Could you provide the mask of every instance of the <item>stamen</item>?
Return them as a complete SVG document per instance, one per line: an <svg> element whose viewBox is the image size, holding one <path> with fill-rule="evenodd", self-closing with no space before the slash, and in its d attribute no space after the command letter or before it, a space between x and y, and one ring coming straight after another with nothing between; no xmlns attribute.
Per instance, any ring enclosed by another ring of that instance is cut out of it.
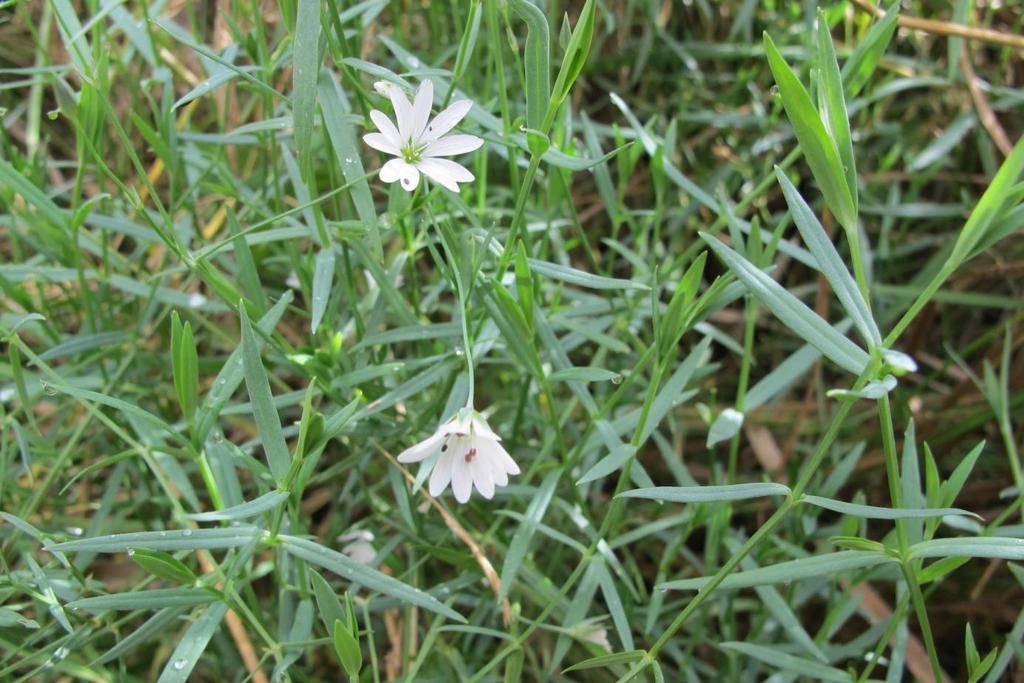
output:
<svg viewBox="0 0 1024 683"><path fill-rule="evenodd" d="M465 457L465 462L470 463L477 454L477 450L474 446L474 448L470 448L468 452Z"/></svg>

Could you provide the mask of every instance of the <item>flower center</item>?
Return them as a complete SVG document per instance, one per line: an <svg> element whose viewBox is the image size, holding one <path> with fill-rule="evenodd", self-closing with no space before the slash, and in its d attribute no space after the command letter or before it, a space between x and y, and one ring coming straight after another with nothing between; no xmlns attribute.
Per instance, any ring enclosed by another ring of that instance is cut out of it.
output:
<svg viewBox="0 0 1024 683"><path fill-rule="evenodd" d="M426 145L417 145L410 139L400 150L401 157L406 163L413 164L419 162L422 158L422 153Z"/></svg>

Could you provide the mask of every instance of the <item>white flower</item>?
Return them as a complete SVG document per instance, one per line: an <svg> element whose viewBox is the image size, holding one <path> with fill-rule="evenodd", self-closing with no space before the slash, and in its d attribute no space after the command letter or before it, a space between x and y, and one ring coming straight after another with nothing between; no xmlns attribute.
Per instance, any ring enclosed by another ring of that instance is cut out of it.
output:
<svg viewBox="0 0 1024 683"><path fill-rule="evenodd" d="M371 532L363 530L358 530L346 534L340 535L337 540L345 544L342 548L342 552L358 562L362 564L371 564L376 556L376 550L372 543L375 535Z"/></svg>
<svg viewBox="0 0 1024 683"><path fill-rule="evenodd" d="M520 474L519 468L501 444L501 438L493 432L485 420L472 409L467 408L462 410L453 418L440 426L432 436L404 451L398 457L398 461L404 463L418 462L440 450L441 454L434 466L429 483L429 491L432 496L439 496L450 482L456 499L459 503L466 503L470 497L473 486L487 499L492 499L496 486L505 486L508 482L508 475Z"/></svg>
<svg viewBox="0 0 1024 683"><path fill-rule="evenodd" d="M463 134L445 135L467 115L473 103L469 100L456 101L431 120L430 116L433 99L433 86L431 80L424 80L418 89L412 105L399 87L393 86L379 89L390 98L394 108L397 127L381 111L373 110L369 114L379 132L366 134L363 139L368 146L396 157L386 162L380 170L380 179L390 184L398 179L405 190L412 191L418 186L421 173L453 192L460 192L458 183L474 181L474 175L458 163L441 157L473 152L484 143L478 136Z"/></svg>

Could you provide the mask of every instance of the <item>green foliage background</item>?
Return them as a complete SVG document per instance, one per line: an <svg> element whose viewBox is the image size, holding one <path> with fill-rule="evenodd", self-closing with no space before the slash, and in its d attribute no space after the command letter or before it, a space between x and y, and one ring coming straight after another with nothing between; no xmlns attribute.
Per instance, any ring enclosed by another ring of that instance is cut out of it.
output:
<svg viewBox="0 0 1024 683"><path fill-rule="evenodd" d="M905 2L901 18L937 20L926 32L871 15L860 3L581 1L229 0L217 2L50 0L0 3L0 511L0 679L7 680L714 680L1010 680L1024 669L1022 478L1019 454L1022 411L1022 173L1021 116L1021 11L1011 3ZM477 176L456 195L428 185L412 195L378 181L379 155L361 143L371 107L391 111L373 81L413 88L425 77L435 81L435 112L456 97L476 102L460 130L484 137L484 148L459 160ZM475 400L524 472L492 500L429 499L418 486L428 471L398 466L393 457L455 413L470 392L464 326L475 366Z"/></svg>

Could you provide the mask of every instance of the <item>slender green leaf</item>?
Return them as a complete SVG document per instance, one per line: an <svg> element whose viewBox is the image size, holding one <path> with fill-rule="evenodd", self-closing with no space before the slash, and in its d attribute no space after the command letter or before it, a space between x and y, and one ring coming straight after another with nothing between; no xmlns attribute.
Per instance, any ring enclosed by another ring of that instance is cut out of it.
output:
<svg viewBox="0 0 1024 683"><path fill-rule="evenodd" d="M317 87L317 78L319 70L319 53L321 0L297 0L297 18L293 39L293 98L292 103L293 125L299 161L305 177L312 171L313 165L312 151L313 139L313 125L315 114Z"/></svg>
<svg viewBox="0 0 1024 683"><path fill-rule="evenodd" d="M275 407L268 377L260 357L259 344L242 302L239 307L241 322L241 342L244 376L252 407L253 413L272 475L277 483L283 482L289 470L291 459L282 430L279 416Z"/></svg>
<svg viewBox="0 0 1024 683"><path fill-rule="evenodd" d="M882 339L868 304L864 299L856 282L847 269L833 243L808 205L782 169L775 167L776 175L796 225L804 242L817 260L819 267L839 299L841 304L866 343L870 346L878 346Z"/></svg>
<svg viewBox="0 0 1024 683"><path fill-rule="evenodd" d="M617 384L622 381L622 376L615 372L601 368L595 367L573 367L555 371L548 376L549 381L553 382L558 381L571 381L592 382L611 381Z"/></svg>
<svg viewBox="0 0 1024 683"><path fill-rule="evenodd" d="M275 509L287 499L289 495L286 491L271 491L253 500L244 502L237 505L219 510L201 513L189 514L188 518L195 521L204 522L232 520L243 519L256 516L266 511Z"/></svg>
<svg viewBox="0 0 1024 683"><path fill-rule="evenodd" d="M369 589L397 599L403 602L415 605L457 621L466 621L463 617L437 600L431 595L354 560L346 555L309 540L292 536L280 535L279 539L282 547L289 553L310 563L324 568L354 583L360 584Z"/></svg>
<svg viewBox="0 0 1024 683"><path fill-rule="evenodd" d="M311 333L315 334L324 316L332 288L335 266L335 256L333 245L329 244L323 246L316 259L313 281L312 293L311 322Z"/></svg>
<svg viewBox="0 0 1024 683"><path fill-rule="evenodd" d="M853 98L858 94L874 72L890 42L897 28L900 3L897 0L891 3L884 16L873 24L862 39L857 41L856 47L843 66L842 73L844 84L848 97Z"/></svg>
<svg viewBox="0 0 1024 683"><path fill-rule="evenodd" d="M524 519L517 528L509 545L501 572L501 588L499 599L505 598L515 583L538 524L542 521L554 494L555 488L560 479L561 473L558 469L549 473L538 487L537 491L532 497L526 510Z"/></svg>
<svg viewBox="0 0 1024 683"><path fill-rule="evenodd" d="M1024 539L1001 537L975 537L971 538L946 538L923 541L910 547L910 556L916 558L963 557L988 558L998 558L1015 561L1024 561Z"/></svg>
<svg viewBox="0 0 1024 683"><path fill-rule="evenodd" d="M914 509L906 508L897 509L851 503L810 495L804 495L801 500L812 505L844 514L862 518L895 520L900 519L921 519L947 516L945 515L981 517L974 513L957 508Z"/></svg>
<svg viewBox="0 0 1024 683"><path fill-rule="evenodd" d="M551 94L550 79L550 46L549 29L546 17L539 7L529 0L509 0L509 7L527 24L528 30L525 47L524 61L525 75L525 93L527 105L527 127L541 131Z"/></svg>
<svg viewBox="0 0 1024 683"><path fill-rule="evenodd" d="M604 277L559 264L551 263L530 258L528 261L531 271L554 279L592 289L605 290L650 290L648 286L638 281Z"/></svg>
<svg viewBox="0 0 1024 683"><path fill-rule="evenodd" d="M221 627L221 623L228 609L228 605L222 601L210 606L190 625L175 648L162 671L157 683L185 683L213 635L218 632Z"/></svg>
<svg viewBox="0 0 1024 683"><path fill-rule="evenodd" d="M822 120L837 150L853 205L853 209L856 215L858 203L857 177L847 108L843 90L843 83L828 23L823 10L819 8L817 18L817 39L818 95Z"/></svg>
<svg viewBox="0 0 1024 683"><path fill-rule="evenodd" d="M744 484L685 487L673 487L665 486L628 490L621 493L618 497L631 498L639 498L684 503L698 503L741 500L771 496L788 495L792 492L789 487L778 483L765 482Z"/></svg>
<svg viewBox="0 0 1024 683"><path fill-rule="evenodd" d="M646 654L646 650L633 650L628 652L610 653L587 659L577 663L563 670L563 673L568 673L574 671L617 666L637 661L643 658Z"/></svg>
<svg viewBox="0 0 1024 683"><path fill-rule="evenodd" d="M142 609L159 609L191 607L217 601L217 594L205 588L181 587L178 588L156 589L100 596L81 599L67 603L70 608L92 611L114 610L127 611Z"/></svg>
<svg viewBox="0 0 1024 683"><path fill-rule="evenodd" d="M780 92L782 102L808 164L829 208L849 235L855 235L857 227L857 208L847 182L842 162L834 141L829 135L806 90L776 47L770 36L765 32L764 42L768 63Z"/></svg>
<svg viewBox="0 0 1024 683"><path fill-rule="evenodd" d="M808 557L779 563L748 571L735 573L725 578L719 587L723 589L737 589L795 581L822 576L832 576L842 572L899 562L896 558L881 552L854 550L844 550L838 552ZM711 576L690 579L671 581L658 585L655 589L672 590L699 590L710 582Z"/></svg>
<svg viewBox="0 0 1024 683"><path fill-rule="evenodd" d="M208 549L223 549L243 546L264 533L261 529L253 526L238 526L227 528L201 529L187 529L168 531L137 532L93 537L74 540L54 545L51 549L66 552L126 552L130 549L145 549L170 551Z"/></svg>
<svg viewBox="0 0 1024 683"><path fill-rule="evenodd" d="M193 571L179 560L167 553L161 551L140 548L131 550L129 554L133 560L151 574L163 579L179 583L194 584L197 578Z"/></svg>
<svg viewBox="0 0 1024 683"><path fill-rule="evenodd" d="M867 353L836 330L793 295L716 238L706 233L699 233L716 254L749 289L751 293L773 312L780 320L807 342L813 345L824 355L841 367L858 376L867 366L869 358Z"/></svg>
<svg viewBox="0 0 1024 683"><path fill-rule="evenodd" d="M848 683L852 680L849 673L840 669L817 662L801 658L781 651L777 648L771 648L751 643L739 642L725 642L718 645L723 649L741 653L759 660L775 669L807 677L817 681L834 681L840 683Z"/></svg>

